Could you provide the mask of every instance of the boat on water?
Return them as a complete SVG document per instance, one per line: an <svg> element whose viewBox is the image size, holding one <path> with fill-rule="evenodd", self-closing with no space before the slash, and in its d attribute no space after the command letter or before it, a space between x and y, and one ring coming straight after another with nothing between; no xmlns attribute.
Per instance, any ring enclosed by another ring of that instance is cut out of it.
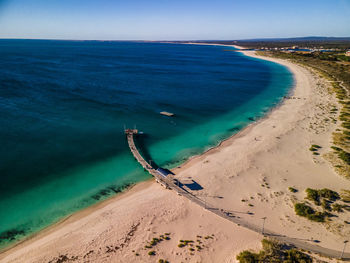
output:
<svg viewBox="0 0 350 263"><path fill-rule="evenodd" d="M166 116L171 117L175 116L175 114L170 112L165 111L161 111L163 112L160 112L160 114Z"/></svg>

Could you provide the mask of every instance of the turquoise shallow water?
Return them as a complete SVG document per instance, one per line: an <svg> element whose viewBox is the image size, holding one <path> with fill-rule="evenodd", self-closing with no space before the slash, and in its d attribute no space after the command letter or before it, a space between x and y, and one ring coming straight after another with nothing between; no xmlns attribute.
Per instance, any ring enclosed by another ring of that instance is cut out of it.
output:
<svg viewBox="0 0 350 263"><path fill-rule="evenodd" d="M237 132L276 106L293 85L293 78L286 68L270 62L250 58L233 51L226 47L124 42L0 40L0 123L1 127L0 174L0 243L2 247L31 234L78 210L109 197L122 190L126 185L150 178L132 157L123 134L124 125L131 127L135 126L146 133L138 141L145 155L160 166L172 168L194 155L202 152ZM158 114L163 110L174 112L177 116L171 119Z"/></svg>

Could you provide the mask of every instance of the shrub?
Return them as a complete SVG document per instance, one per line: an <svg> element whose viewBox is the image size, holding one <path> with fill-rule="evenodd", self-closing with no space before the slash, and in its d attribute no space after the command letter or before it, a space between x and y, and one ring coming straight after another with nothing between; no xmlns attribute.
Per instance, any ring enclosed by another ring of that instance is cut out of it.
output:
<svg viewBox="0 0 350 263"><path fill-rule="evenodd" d="M258 254L257 254L246 250L239 253L236 258L240 263L257 263L258 261Z"/></svg>
<svg viewBox="0 0 350 263"><path fill-rule="evenodd" d="M334 201L340 199L340 197L338 193L332 190L325 188L323 189L322 189L318 191L320 196L327 199Z"/></svg>
<svg viewBox="0 0 350 263"><path fill-rule="evenodd" d="M312 146L308 149L311 151L315 152L319 150L321 148L323 148L321 146L313 144L314 145L310 145Z"/></svg>
<svg viewBox="0 0 350 263"><path fill-rule="evenodd" d="M295 206L295 211L297 215L305 217L310 220L312 221L319 222L324 222L327 215L327 213L317 212L309 206L304 203L296 203Z"/></svg>
<svg viewBox="0 0 350 263"><path fill-rule="evenodd" d="M322 208L328 211L332 211L331 210L330 202L328 200L324 199L323 199L321 203Z"/></svg>
<svg viewBox="0 0 350 263"><path fill-rule="evenodd" d="M296 203L294 209L295 207L295 211L297 215L301 216L306 217L311 214L314 214L315 212L312 208L304 203Z"/></svg>
<svg viewBox="0 0 350 263"><path fill-rule="evenodd" d="M157 253L154 251L150 251L149 250L148 255L153 256Z"/></svg>
<svg viewBox="0 0 350 263"><path fill-rule="evenodd" d="M336 203L332 205L332 210L336 212L343 212L343 207L345 206L338 204L336 204Z"/></svg>
<svg viewBox="0 0 350 263"><path fill-rule="evenodd" d="M308 188L306 190L307 196L306 198L312 201L317 205L320 205L319 197L320 198L318 191L314 189Z"/></svg>
<svg viewBox="0 0 350 263"><path fill-rule="evenodd" d="M307 217L309 220L317 222L324 222L325 220L325 218L327 214L326 213L318 212L314 213L316 214L309 214Z"/></svg>
<svg viewBox="0 0 350 263"><path fill-rule="evenodd" d="M350 190L342 190L341 197L343 202L350 203Z"/></svg>
<svg viewBox="0 0 350 263"><path fill-rule="evenodd" d="M308 255L301 252L295 249L290 249L292 250L286 251L286 260L283 262L289 263L287 262L291 262L310 263L312 262L312 258Z"/></svg>
<svg viewBox="0 0 350 263"><path fill-rule="evenodd" d="M259 263L263 262L286 263L312 263L312 258L308 255L301 252L295 249L289 249L286 245L273 241L264 239L262 242L263 249L260 252L256 253L249 251L243 251L236 256L237 260L241 263Z"/></svg>
<svg viewBox="0 0 350 263"><path fill-rule="evenodd" d="M298 191L296 188L290 187L289 186L288 190L293 193L299 192Z"/></svg>
<svg viewBox="0 0 350 263"><path fill-rule="evenodd" d="M345 162L346 164L350 165L350 153L343 150L338 153L339 158Z"/></svg>

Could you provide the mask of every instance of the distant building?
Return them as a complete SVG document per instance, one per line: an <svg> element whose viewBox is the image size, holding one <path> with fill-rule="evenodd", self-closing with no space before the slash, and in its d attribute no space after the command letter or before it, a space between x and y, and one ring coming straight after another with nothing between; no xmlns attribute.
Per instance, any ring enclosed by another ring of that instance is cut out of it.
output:
<svg viewBox="0 0 350 263"><path fill-rule="evenodd" d="M346 51L345 55L348 56L350 56L350 50Z"/></svg>

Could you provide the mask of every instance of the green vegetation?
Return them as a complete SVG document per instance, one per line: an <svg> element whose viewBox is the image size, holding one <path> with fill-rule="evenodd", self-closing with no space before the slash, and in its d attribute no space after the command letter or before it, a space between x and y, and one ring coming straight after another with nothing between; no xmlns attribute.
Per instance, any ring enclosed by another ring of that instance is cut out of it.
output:
<svg viewBox="0 0 350 263"><path fill-rule="evenodd" d="M332 190L325 188L324 189L318 190L319 194L321 197L332 201L336 201L336 200L340 199L340 197L338 193Z"/></svg>
<svg viewBox="0 0 350 263"><path fill-rule="evenodd" d="M164 240L170 240L170 233L166 233L162 235L161 235L158 237L156 237L152 238L152 240L148 242L148 244L143 247L146 249L151 249L155 247L159 243L163 241ZM148 255L153 256L157 253L153 250L150 251L148 251ZM136 256L139 256L139 253L135 253ZM167 261L162 261L165 262L169 262ZM135 252L134 250L133 252Z"/></svg>
<svg viewBox="0 0 350 263"><path fill-rule="evenodd" d="M306 198L312 201L317 205L320 205L320 196L318 191L310 188L308 188L304 191L306 191L307 196Z"/></svg>
<svg viewBox="0 0 350 263"><path fill-rule="evenodd" d="M312 221L319 222L324 222L327 215L329 214L322 212L317 212L312 208L306 204L304 203L296 203L294 207L297 215L305 217L310 220Z"/></svg>
<svg viewBox="0 0 350 263"><path fill-rule="evenodd" d="M194 242L193 240L182 240L178 241L180 242L178 245L179 248L186 247L184 246L191 245L192 246Z"/></svg>
<svg viewBox="0 0 350 263"><path fill-rule="evenodd" d="M314 152L317 151L319 150L317 149L323 148L321 146L317 145L311 145L311 148L310 146L309 150Z"/></svg>
<svg viewBox="0 0 350 263"><path fill-rule="evenodd" d="M295 193L299 191L297 189L292 187L288 187L288 190L293 193Z"/></svg>
<svg viewBox="0 0 350 263"><path fill-rule="evenodd" d="M296 203L294 207L295 209L296 214L300 216L306 217L311 214L314 214L315 213L314 209L304 203Z"/></svg>
<svg viewBox="0 0 350 263"><path fill-rule="evenodd" d="M344 161L347 165L350 165L350 153L343 150L341 150L338 154L339 158Z"/></svg>
<svg viewBox="0 0 350 263"><path fill-rule="evenodd" d="M346 203L350 203L350 190L342 190L341 193L341 200Z"/></svg>
<svg viewBox="0 0 350 263"><path fill-rule="evenodd" d="M316 189L307 188L306 190L307 196L306 198L312 201L317 205L321 205L320 198L322 198L327 199L323 202L330 201L335 201L339 199L340 199L340 197L338 193L329 189L326 188L318 190Z"/></svg>
<svg viewBox="0 0 350 263"><path fill-rule="evenodd" d="M169 261L163 259L159 259L158 262L159 263L169 263Z"/></svg>
<svg viewBox="0 0 350 263"><path fill-rule="evenodd" d="M305 217L310 220L318 222L324 222L326 218L333 216L330 212L334 211L335 212L342 212L345 210L350 211L350 206L342 204L336 203L335 202L341 199L341 201L345 202L348 200L350 203L350 191L343 190L341 195L334 191L326 188L320 189L314 189L308 188L305 190L307 195L306 199L313 201L315 205L322 207L323 211L317 211L308 204L304 202L300 203L296 203L294 206L295 211L297 215Z"/></svg>
<svg viewBox="0 0 350 263"><path fill-rule="evenodd" d="M293 62L312 68L329 81L330 81L332 86L330 91L335 93L340 106L339 109L334 106L330 111L331 114L339 114L340 127L333 133L333 141L334 147L332 152L325 153L325 158L330 161L338 173L350 179L350 57L344 55L345 51L350 49L350 39L334 39L306 41L302 40L286 40L280 41L239 41L234 44L243 46L247 48L255 48L257 49L270 48L270 50L259 51L259 54L269 56L290 60ZM311 48L333 48L333 52L311 51L296 51L278 50L278 48L292 47L294 46ZM319 155L317 147L309 147L314 155ZM336 123L337 119L333 118L333 123Z"/></svg>
<svg viewBox="0 0 350 263"><path fill-rule="evenodd" d="M328 211L332 211L331 207L330 203L331 204L327 199L323 199L321 202L321 205L324 210Z"/></svg>
<svg viewBox="0 0 350 263"><path fill-rule="evenodd" d="M299 250L287 248L289 247L284 244L281 244L275 241L264 239L263 238L262 243L263 248L260 252L256 253L246 250L241 252L236 258L241 263L257 263L264 262L285 263L312 263L312 258L308 255L299 251Z"/></svg>
<svg viewBox="0 0 350 263"><path fill-rule="evenodd" d="M343 208L345 208L345 206L340 204L335 203L335 204L332 205L332 210L339 213L339 212L343 212Z"/></svg>
<svg viewBox="0 0 350 263"><path fill-rule="evenodd" d="M151 246L154 246L158 244L161 240L157 238L153 238L151 242L150 243Z"/></svg>

